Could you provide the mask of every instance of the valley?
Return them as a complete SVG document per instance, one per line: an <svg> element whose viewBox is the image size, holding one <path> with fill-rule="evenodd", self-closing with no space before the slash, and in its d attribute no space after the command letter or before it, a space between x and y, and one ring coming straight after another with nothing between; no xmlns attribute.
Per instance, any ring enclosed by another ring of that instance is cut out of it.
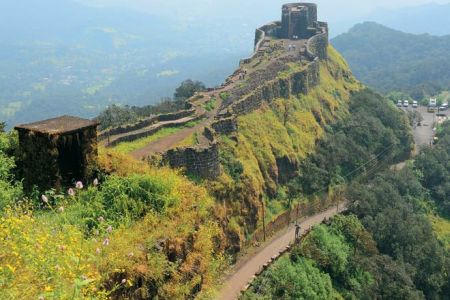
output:
<svg viewBox="0 0 450 300"><path fill-rule="evenodd" d="M12 59L8 66L28 70L31 63L46 79L30 86L45 99L36 104L19 80L35 82L34 71L18 73L6 83L3 96L12 93L26 97L7 103L2 113L11 119L27 105L43 111L33 117L55 112L74 113L72 105L83 115L87 106L101 108L106 103L133 103L133 96L147 106L112 106L93 121L68 115L16 126L11 131L6 123L0 125L0 299L244 299L444 299L449 293L450 254L448 246L450 155L450 123L446 121L447 110L438 116L423 106L411 107L406 100L419 99L423 105L427 96L439 94L440 103L448 97L444 71L438 87L429 90L427 71L419 82L376 75L410 59L411 48L421 40L370 23L357 26L348 33L333 40L355 66L356 78L343 56L329 43L330 24L319 20L319 7L312 3L282 4L280 19L255 28L254 53L221 67L219 49L230 44L219 21L212 28L189 26L184 31L163 18L154 29L146 27L149 16L98 7L87 7L64 3L57 7L74 13L59 29L40 22L30 41L29 59L19 66ZM152 93L165 88L164 80L179 80L183 75L173 62L189 58L178 53L164 59L164 55L180 46L195 48L189 38L204 35L205 52L188 54L202 58L195 68L209 67L208 81L184 80L172 97L150 107ZM374 67L369 53L361 59L360 40L410 41L403 54L386 51L384 64ZM53 44L47 47L36 64L33 42L41 35L56 36L78 22L86 28L81 36L69 35L58 55ZM22 15L45 19L51 8L35 14L24 5ZM128 30L99 29L99 24L113 24ZM71 55L81 61L72 65L60 57ZM76 91L54 89L53 83L74 87ZM87 49L94 54L88 62L80 53ZM444 44L446 37L422 37ZM211 55L211 36L218 38ZM428 63L417 55L417 67ZM373 40L365 32L369 29L375 31ZM62 102L54 101L53 95L64 97ZM388 94L379 94L364 83ZM434 55L437 62L444 56Z"/></svg>

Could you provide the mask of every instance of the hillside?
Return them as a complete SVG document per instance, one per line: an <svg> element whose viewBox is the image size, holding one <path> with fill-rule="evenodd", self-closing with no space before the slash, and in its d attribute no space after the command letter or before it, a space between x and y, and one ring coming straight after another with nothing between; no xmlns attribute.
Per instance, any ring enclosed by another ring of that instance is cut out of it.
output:
<svg viewBox="0 0 450 300"><path fill-rule="evenodd" d="M332 39L332 43L342 54L348 62L356 77L364 83L380 92L399 91L404 92L419 100L428 95L433 95L442 90L447 90L450 86L450 59L448 50L450 46L450 36L437 37L425 34L421 35L409 34L394 30L375 23L369 22L357 25L348 32Z"/></svg>
<svg viewBox="0 0 450 300"><path fill-rule="evenodd" d="M450 268L449 235L449 221L448 180L450 169L448 162L450 137L450 123L446 122L440 129L439 141L435 148L425 148L417 157L415 161L399 171L385 171L378 174L375 178L352 185L346 192L346 197L349 201L349 210L346 216L337 216L324 224L315 227L288 253L284 255L252 283L250 288L240 299L282 298L289 299L309 298L332 299L340 298L417 299L446 299L450 288L448 272Z"/></svg>
<svg viewBox="0 0 450 300"><path fill-rule="evenodd" d="M372 189L358 189L360 182L379 180L376 173L408 158L414 146L407 116L383 98L357 81L343 58L328 42L328 24L316 21L317 6L306 4L302 8L307 14L302 16L307 33L289 32L291 19L265 25L256 30L256 51L252 56L241 60L238 69L217 88L201 89L185 102L185 107L174 113L164 113L96 133L96 122L76 119L81 129L72 124L64 131L55 120L21 127L8 133L0 122L0 288L5 298L72 299L211 299L217 297L215 290L226 281L225 275L233 263L246 251L264 244L265 240L299 219L327 210L346 199L362 199L351 204L372 204L373 199L401 204L367 210L356 205L349 206L361 219L343 217L334 232L321 225L312 236L298 263L302 267L295 270L285 260L281 277L303 272L301 284L312 282L308 294L320 289L315 298L368 295L359 291L380 291L405 286L406 295L423 295L413 287L436 295L445 290L446 263L444 253L420 218L408 214L410 195L425 196L421 189L398 189L403 198L384 185L369 185ZM429 242L428 256L434 258L432 267L419 269L418 265L427 263L413 252L409 238L390 243L381 233L368 237L367 231L395 227L402 215L417 222L401 229L413 228L422 235L410 235L408 230L401 231L408 237L427 237L417 242ZM433 181L441 209L448 211L442 181ZM355 259L357 253L369 254L370 274ZM312 261L322 245L327 247L322 266ZM387 253L408 259L406 267L381 255ZM377 261L385 262L388 269L395 268L394 276L378 267ZM376 253L374 244L380 240L385 248ZM392 217L386 221L378 214L378 209ZM263 292L263 296L274 298L284 295ZM289 4L284 9L296 12L299 7ZM409 277L406 273L414 268L421 271ZM433 170L422 170L426 181ZM289 298L309 298L301 292ZM321 268L333 270L332 275L324 275ZM266 280L262 286L269 289L271 281ZM280 285L288 297L289 287ZM45 190L53 181L55 188Z"/></svg>

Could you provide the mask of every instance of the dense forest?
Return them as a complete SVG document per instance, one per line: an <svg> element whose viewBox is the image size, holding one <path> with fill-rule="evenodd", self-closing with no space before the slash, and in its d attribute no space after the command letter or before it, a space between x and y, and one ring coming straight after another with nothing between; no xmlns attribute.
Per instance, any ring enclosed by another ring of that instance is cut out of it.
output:
<svg viewBox="0 0 450 300"><path fill-rule="evenodd" d="M450 191L448 180L450 173L450 123L445 123L439 131L439 142L435 147L423 149L413 162L400 171L387 170L388 165L381 162L370 163L372 174L359 176L346 188L345 195L349 208L345 216L337 216L327 223L315 227L288 255L284 255L256 280L241 299L334 299L342 297L348 299L444 299L450 294L450 251L448 233L441 233L435 229L433 220L438 219L442 226L450 226L450 215L448 197ZM315 187L314 183L318 180L317 189L322 185L320 177L329 182L334 170L325 166L333 165L333 156L319 153L337 153L338 161L337 166L345 167L348 161L339 159L344 152L330 151L329 145L346 138L335 133L327 138L328 142L321 143L318 153L311 157L308 164L310 173L306 179L311 178L304 185ZM367 130L368 135L359 135L373 145L377 145L373 138L382 133L384 129L371 126L372 130ZM347 157L355 157L359 151L351 152L350 149L358 149L355 145L347 144L352 148L347 148ZM354 141L350 135L360 129L352 129L347 132L350 136L346 142ZM371 114L375 113L368 105L365 110ZM371 101L358 103L363 106Z"/></svg>
<svg viewBox="0 0 450 300"><path fill-rule="evenodd" d="M356 77L364 83L377 90L384 93L395 91L405 92L416 100L420 100L427 96L433 96L443 90L448 90L450 86L450 67L449 58L450 36L437 37L427 34L417 35L400 32L372 22L367 22L355 26L347 33L335 37L331 42L342 54L348 62Z"/></svg>

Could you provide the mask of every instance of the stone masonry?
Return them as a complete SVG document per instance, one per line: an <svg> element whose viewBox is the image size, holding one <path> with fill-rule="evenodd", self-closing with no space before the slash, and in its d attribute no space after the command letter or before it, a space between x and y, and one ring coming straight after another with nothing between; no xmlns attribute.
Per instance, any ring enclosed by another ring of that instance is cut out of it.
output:
<svg viewBox="0 0 450 300"><path fill-rule="evenodd" d="M20 125L15 127L19 135L19 161L18 165L21 173L24 179L24 188L29 192L35 186L42 191L54 188L59 189L63 186L70 185L79 180L84 181L92 179L96 172L97 152L97 122L70 116L64 116L29 124Z"/></svg>

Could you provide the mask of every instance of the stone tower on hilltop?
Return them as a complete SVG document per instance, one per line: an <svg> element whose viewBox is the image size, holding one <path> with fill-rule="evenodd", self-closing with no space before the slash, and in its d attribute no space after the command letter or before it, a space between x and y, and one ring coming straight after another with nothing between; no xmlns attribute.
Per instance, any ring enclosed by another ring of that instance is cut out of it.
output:
<svg viewBox="0 0 450 300"><path fill-rule="evenodd" d="M311 37L316 33L319 26L317 19L317 5L312 3L292 3L283 5L282 10L282 20L281 27L280 38L291 39L307 39Z"/></svg>

